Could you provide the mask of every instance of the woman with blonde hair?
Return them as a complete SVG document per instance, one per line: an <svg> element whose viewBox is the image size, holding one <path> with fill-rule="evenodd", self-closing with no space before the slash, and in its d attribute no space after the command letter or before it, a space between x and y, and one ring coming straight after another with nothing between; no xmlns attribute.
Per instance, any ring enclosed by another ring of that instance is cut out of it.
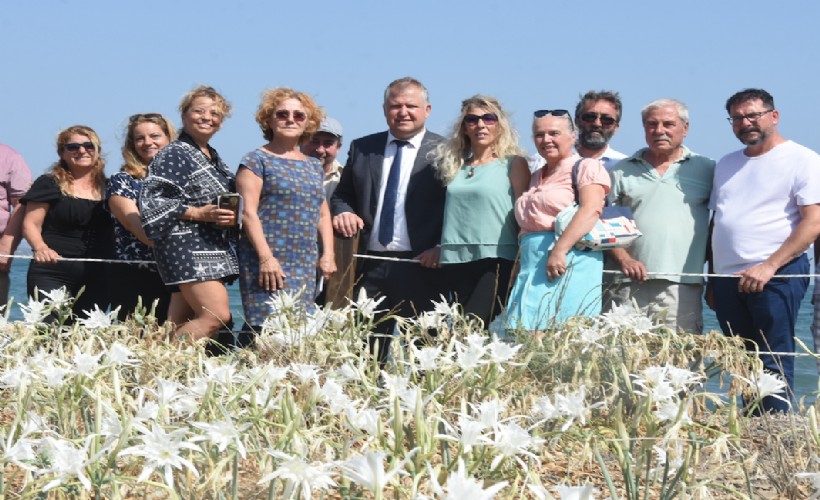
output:
<svg viewBox="0 0 820 500"><path fill-rule="evenodd" d="M146 235L141 225L139 209L137 205L143 181L148 171L148 165L157 153L175 138L174 127L167 118L158 113L133 114L129 119L122 154L125 162L120 171L110 177L106 194L106 203L114 225L115 255L118 260L129 261L153 261L153 243ZM139 301L149 310L156 301L155 315L160 322L167 320L169 303L171 295L161 278L155 265L122 263L111 265L111 293L112 307L120 306L118 316L121 321L134 313ZM124 283L128 286L115 286Z"/></svg>
<svg viewBox="0 0 820 500"><path fill-rule="evenodd" d="M258 330L270 312L270 297L283 291L299 297L298 305L306 312L314 308L316 268L327 278L335 271L333 236L329 210L323 190L324 169L321 161L301 153L299 146L307 142L319 127L324 114L309 95L287 88L275 88L264 92L255 118L267 143L244 156L237 171L237 187L244 200L243 218L245 235L240 242L240 287L248 330ZM322 256L317 255L317 229L322 246Z"/></svg>
<svg viewBox="0 0 820 500"><path fill-rule="evenodd" d="M445 266L452 292L466 314L471 314L481 319L485 327L504 309L512 271L518 249L517 232L513 211L515 201L525 190L530 179L528 166L506 113L495 98L476 94L462 102L460 115L448 140L437 147L435 154L435 166L440 177L447 187L439 263Z"/></svg>
<svg viewBox="0 0 820 500"><path fill-rule="evenodd" d="M224 119L230 114L231 106L213 87L201 86L187 92L179 106L183 125L179 137L169 145L158 152L152 161L139 198L140 215L146 236L154 242L154 256L165 285L176 285L181 293L173 295L168 319L176 324L175 335L179 338L212 338L218 330L232 323L226 282L232 281L239 272L235 249L237 212L228 208L219 208L218 201L221 196L235 191L235 176L208 141L220 130Z"/></svg>
<svg viewBox="0 0 820 500"><path fill-rule="evenodd" d="M111 221L103 206L103 198L106 188L105 168L99 136L92 128L81 125L76 125L59 132L56 143L59 159L48 172L35 180L27 194L20 201L27 207L23 222L23 232L34 253L34 258L29 267L27 279L27 291L30 296L36 296L38 292L49 292L63 287L75 297L83 286L84 290L72 306L76 316L87 310L93 310L95 304L105 311L109 303L106 264L95 262L65 261L61 258L109 258L113 240Z"/></svg>

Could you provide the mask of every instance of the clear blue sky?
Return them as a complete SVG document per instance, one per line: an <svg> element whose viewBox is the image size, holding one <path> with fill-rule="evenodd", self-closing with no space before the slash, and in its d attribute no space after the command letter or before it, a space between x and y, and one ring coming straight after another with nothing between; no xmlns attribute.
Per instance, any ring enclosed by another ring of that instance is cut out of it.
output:
<svg viewBox="0 0 820 500"><path fill-rule="evenodd" d="M700 1L654 3L631 1L411 1L190 1L45 1L2 2L0 17L0 140L23 153L34 173L41 174L56 158L54 139L58 130L79 122L100 132L110 175L121 166L120 148L127 116L140 112L163 112L179 123L176 107L183 94L199 82L216 86L234 105L234 113L211 142L233 167L244 153L264 143L253 117L261 91L273 86L288 86L310 93L325 110L344 125L346 141L385 128L380 97L388 81L411 74L427 84L433 108L427 128L444 133L456 117L460 101L476 92L497 96L512 114L526 150L533 150L529 136L531 111L542 108L573 108L580 93L590 89L612 89L621 92L625 109L621 127L611 144L627 154L645 145L638 110L656 97L675 97L690 107L691 125L686 143L692 150L717 158L740 147L725 119L724 102L734 91L755 85L771 91L781 112L781 131L786 137L820 151L818 65L820 4L816 2Z"/></svg>

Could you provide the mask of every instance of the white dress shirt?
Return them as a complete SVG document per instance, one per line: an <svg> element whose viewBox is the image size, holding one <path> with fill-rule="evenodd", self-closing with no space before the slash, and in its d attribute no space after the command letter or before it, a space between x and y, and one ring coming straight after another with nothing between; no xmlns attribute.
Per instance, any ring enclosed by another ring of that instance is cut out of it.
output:
<svg viewBox="0 0 820 500"><path fill-rule="evenodd" d="M405 145L402 152L399 183L397 190L397 197L393 223L394 231L392 240L385 248L378 240L378 236L386 186L390 171L398 146L393 141L398 139L389 132L382 167L381 181L379 187L378 204L368 245L368 249L372 251L411 251L411 247L405 214L405 204L407 189L412 170L425 133L424 129L416 135L406 140L409 144Z"/></svg>

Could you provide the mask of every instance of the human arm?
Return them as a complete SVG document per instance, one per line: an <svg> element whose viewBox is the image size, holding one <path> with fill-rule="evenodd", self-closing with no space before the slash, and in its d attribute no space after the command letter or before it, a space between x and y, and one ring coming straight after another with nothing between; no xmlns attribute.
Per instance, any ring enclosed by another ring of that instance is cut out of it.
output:
<svg viewBox="0 0 820 500"><path fill-rule="evenodd" d="M241 164L236 179L238 193L243 196L244 201L243 218L244 231L252 247L258 255L259 269L258 281L260 287L269 291L284 288L284 283L286 276L279 262L273 254L267 242L258 213L259 201L263 186L263 179L245 166Z"/></svg>
<svg viewBox="0 0 820 500"><path fill-rule="evenodd" d="M546 269L547 277L551 281L563 275L567 269L566 255L573 246L588 232L592 229L599 218L604 204L605 188L602 184L589 184L580 188L579 203L578 210L567 227L558 239L549 254Z"/></svg>
<svg viewBox="0 0 820 500"><path fill-rule="evenodd" d="M820 234L820 204L800 206L801 220L798 225L782 245L763 262L735 273L740 276L738 290L743 293L751 293L760 292L776 272L780 268L806 251L809 245L816 240Z"/></svg>
<svg viewBox="0 0 820 500"><path fill-rule="evenodd" d="M111 195L108 200L108 207L111 212L125 229L131 233L144 244L148 246L153 246L153 242L146 235L141 223L139 210L135 201L120 195Z"/></svg>
<svg viewBox="0 0 820 500"><path fill-rule="evenodd" d="M620 267L623 274L635 282L642 282L648 279L647 271L644 264L640 261L632 257L625 248L615 248L608 251L610 256L618 265Z"/></svg>
<svg viewBox="0 0 820 500"><path fill-rule="evenodd" d="M531 175L528 164L525 158L518 156L516 156L512 161L509 174L509 178L515 201L529 188L529 186Z"/></svg>
<svg viewBox="0 0 820 500"><path fill-rule="evenodd" d="M357 155L357 141L352 142L348 155L348 159L337 186L331 197L330 205L329 205L332 216L332 225L334 230L343 236L348 238L354 235L364 227L364 223L361 217L355 213L356 199L356 192L354 184L354 165Z"/></svg>
<svg viewBox="0 0 820 500"><path fill-rule="evenodd" d="M55 263L60 259L60 255L55 251L48 247L42 236L42 230L44 221L49 209L49 204L44 202L37 202L29 201L26 206L26 210L23 220L23 235L33 250L35 262L42 263Z"/></svg>
<svg viewBox="0 0 820 500"><path fill-rule="evenodd" d="M21 205L18 198L13 198L10 202L13 209L5 230L0 240L0 255L13 255L22 237L22 229L23 219L25 212L25 207ZM0 272L8 272L12 261L11 257L0 257Z"/></svg>
<svg viewBox="0 0 820 500"><path fill-rule="evenodd" d="M318 224L318 229L322 250L322 254L319 259L317 265L324 278L328 280L336 270L334 247L333 229L331 220L330 211L327 201L323 201L320 211L320 216Z"/></svg>

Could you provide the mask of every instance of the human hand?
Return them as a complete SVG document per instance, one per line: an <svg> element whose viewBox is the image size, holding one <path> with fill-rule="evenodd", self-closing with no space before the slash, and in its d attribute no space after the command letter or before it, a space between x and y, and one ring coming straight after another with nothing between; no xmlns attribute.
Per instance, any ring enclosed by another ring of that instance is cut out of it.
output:
<svg viewBox="0 0 820 500"><path fill-rule="evenodd" d="M548 257L546 268L546 272L549 282L553 282L554 280L559 278L566 273L567 269L566 253L553 248Z"/></svg>
<svg viewBox="0 0 820 500"><path fill-rule="evenodd" d="M34 258L35 262L40 263L44 263L53 264L58 262L61 257L57 252L46 246L47 247L42 247L34 251Z"/></svg>
<svg viewBox="0 0 820 500"><path fill-rule="evenodd" d="M765 286L771 279L777 270L772 266L765 262L734 273L740 276L738 287L738 291L744 293L757 293L762 292Z"/></svg>
<svg viewBox="0 0 820 500"><path fill-rule="evenodd" d="M5 237L0 239L0 255L13 255L13 251L10 243ZM8 272L12 261L12 257L0 257L0 272Z"/></svg>
<svg viewBox="0 0 820 500"><path fill-rule="evenodd" d="M319 258L317 263L317 267L326 281L337 271L335 261L335 257L333 254L325 253Z"/></svg>
<svg viewBox="0 0 820 500"><path fill-rule="evenodd" d="M428 268L440 268L440 247L436 246L423 252L413 258L418 261L419 261L422 266Z"/></svg>
<svg viewBox="0 0 820 500"><path fill-rule="evenodd" d="M648 280L648 273L643 263L630 257L626 257L620 261L621 270L624 275L628 277L634 282L642 282Z"/></svg>
<svg viewBox="0 0 820 500"><path fill-rule="evenodd" d="M285 281L286 276L278 260L272 256L261 259L259 265L259 284L264 290L271 291L279 289L284 289Z"/></svg>
<svg viewBox="0 0 820 500"><path fill-rule="evenodd" d="M351 212L345 212L332 218L332 224L335 231L345 237L351 237L353 236L364 227L364 222L359 216Z"/></svg>

